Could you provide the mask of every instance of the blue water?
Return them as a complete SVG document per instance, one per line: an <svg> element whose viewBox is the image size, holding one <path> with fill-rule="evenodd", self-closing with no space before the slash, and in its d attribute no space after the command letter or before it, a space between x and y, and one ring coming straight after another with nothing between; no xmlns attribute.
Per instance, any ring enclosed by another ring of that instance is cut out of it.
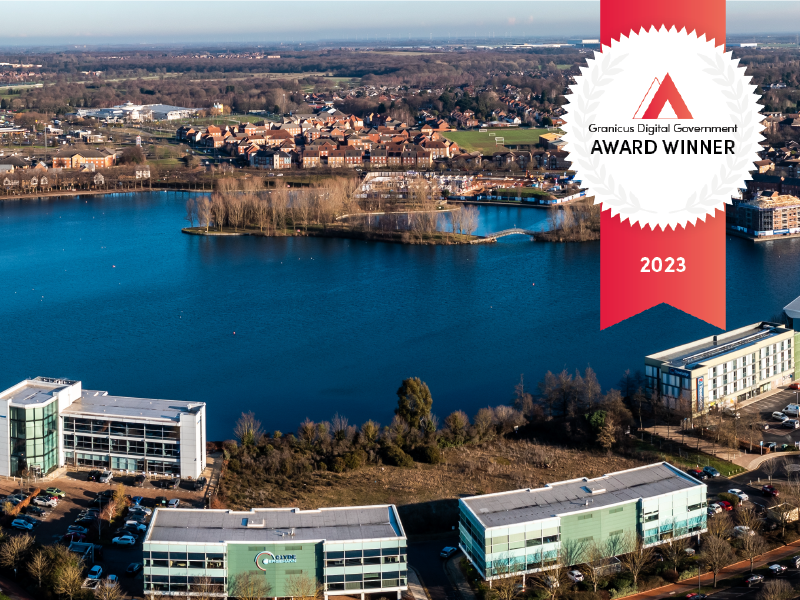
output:
<svg viewBox="0 0 800 600"><path fill-rule="evenodd" d="M440 419L458 407L474 414L480 407L509 402L521 372L532 386L548 370L594 368L604 386L615 385L625 368L642 369L643 356L719 330L664 304L603 332L599 330L599 243L569 244L533 243L522 237L503 238L494 245L440 247L411 246L333 239L206 238L181 234L186 194L159 193L0 203L0 390L33 375L80 379L85 387L122 395L206 401L209 406L208 439L228 438L240 412L253 409L268 430L294 431L301 419L328 420L336 411L358 424L371 417L388 424L396 404L395 391L404 377L419 376L430 385ZM732 238L728 239L728 328L772 317L800 293L800 239L759 244ZM514 226L541 228L547 211L531 208L481 207L481 233Z"/></svg>

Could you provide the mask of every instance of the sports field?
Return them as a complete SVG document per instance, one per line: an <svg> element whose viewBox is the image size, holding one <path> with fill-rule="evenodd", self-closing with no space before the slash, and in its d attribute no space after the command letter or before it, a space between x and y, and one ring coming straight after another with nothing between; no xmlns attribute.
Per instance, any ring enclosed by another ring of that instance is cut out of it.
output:
<svg viewBox="0 0 800 600"><path fill-rule="evenodd" d="M561 133L559 129L520 129L502 128L500 129L489 129L485 132L473 131L459 131L443 133L444 137L457 143L462 150L469 152L476 151L491 152L502 147L496 145L495 137L503 137L505 145L526 144L538 144L540 135L549 132Z"/></svg>

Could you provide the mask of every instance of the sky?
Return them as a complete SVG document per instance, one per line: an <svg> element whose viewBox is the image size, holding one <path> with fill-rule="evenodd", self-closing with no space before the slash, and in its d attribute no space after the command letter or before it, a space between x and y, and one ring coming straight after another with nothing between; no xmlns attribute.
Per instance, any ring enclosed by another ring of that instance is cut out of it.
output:
<svg viewBox="0 0 800 600"><path fill-rule="evenodd" d="M530 0L526 1L478 0L363 0L287 0L265 1L212 0L160 1L137 0L75 1L71 0L41 1L6 2L2 7L3 22L15 24L2 30L0 46L38 46L147 44L226 45L245 43L271 45L281 43L313 42L323 40L397 42L426 39L443 41L452 38L512 40L594 37L599 35L599 2L595 0ZM728 0L727 26L729 35L800 34L800 0Z"/></svg>

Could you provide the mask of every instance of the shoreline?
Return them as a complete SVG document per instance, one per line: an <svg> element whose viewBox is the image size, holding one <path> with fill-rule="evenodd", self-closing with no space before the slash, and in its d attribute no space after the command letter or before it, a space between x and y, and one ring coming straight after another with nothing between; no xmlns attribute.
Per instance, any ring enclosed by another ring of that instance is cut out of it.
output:
<svg viewBox="0 0 800 600"><path fill-rule="evenodd" d="M769 236L752 236L743 232L726 228L726 234L736 237L748 240L755 243L760 243L774 241L794 239L800 238L800 233L790 234L784 234Z"/></svg>
<svg viewBox="0 0 800 600"><path fill-rule="evenodd" d="M400 232L394 231L388 232L330 228L322 229L313 229L298 233L294 231L277 235L255 230L243 230L239 231L225 230L212 230L206 231L201 227L186 227L181 229L182 234L215 237L232 237L249 236L271 238L310 237L325 238L356 239L367 241L395 243L407 245L468 245L478 243L494 243L496 240L478 236L471 236L467 239L452 239L458 236L462 238L468 237L459 234L443 233L439 236L426 239L414 239L409 232Z"/></svg>

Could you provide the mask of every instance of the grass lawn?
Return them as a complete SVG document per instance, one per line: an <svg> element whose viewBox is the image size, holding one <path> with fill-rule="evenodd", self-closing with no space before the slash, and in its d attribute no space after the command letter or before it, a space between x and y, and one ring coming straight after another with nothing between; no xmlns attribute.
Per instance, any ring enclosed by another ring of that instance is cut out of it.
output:
<svg viewBox="0 0 800 600"><path fill-rule="evenodd" d="M657 453L666 461L680 468L686 469L701 468L705 466L710 466L716 469L724 476L735 475L746 471L741 467L728 461L700 452L682 447L678 453L679 444L673 444L664 440L659 448L657 436L652 444L646 441L649 435L645 433L645 442L637 441L636 446L641 450ZM692 438L688 438L688 444L692 444Z"/></svg>
<svg viewBox="0 0 800 600"><path fill-rule="evenodd" d="M561 133L556 129L520 129L491 129L484 133L477 131L459 131L443 133L444 137L457 143L461 149L470 152L474 151L491 152L504 147L496 144L495 137L504 137L504 144L538 144L540 135L549 132Z"/></svg>

